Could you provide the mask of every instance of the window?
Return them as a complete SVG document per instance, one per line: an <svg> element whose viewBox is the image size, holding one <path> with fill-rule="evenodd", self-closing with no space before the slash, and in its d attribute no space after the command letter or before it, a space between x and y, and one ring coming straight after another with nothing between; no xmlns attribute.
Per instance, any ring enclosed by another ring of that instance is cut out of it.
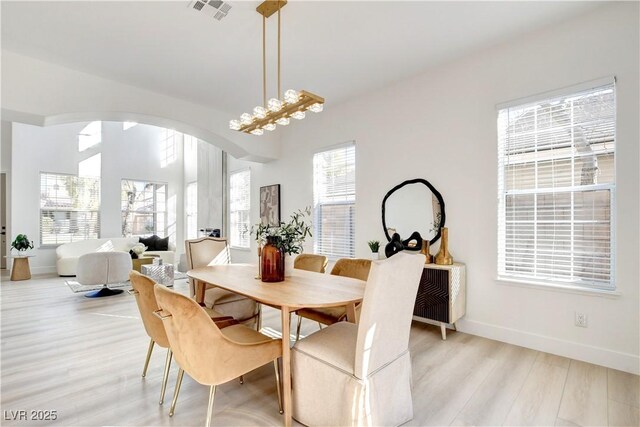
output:
<svg viewBox="0 0 640 427"><path fill-rule="evenodd" d="M167 185L162 183L158 183L130 180L121 180L121 187L122 233L123 237L134 236L142 236L155 234L161 237L165 237L166 233L167 215Z"/></svg>
<svg viewBox="0 0 640 427"><path fill-rule="evenodd" d="M178 155L178 151L177 143L176 139L182 135L182 134L172 129L165 129L167 128L161 130L161 134L160 166L163 168L171 164L176 161Z"/></svg>
<svg viewBox="0 0 640 427"><path fill-rule="evenodd" d="M345 146L314 154L313 165L314 232L314 253L322 254L334 259L345 257L355 258L355 203L356 199L355 190L355 144L350 144Z"/></svg>
<svg viewBox="0 0 640 427"><path fill-rule="evenodd" d="M229 185L230 219L230 246L240 248L249 248L250 228L250 170L245 168L245 170L237 171L230 174Z"/></svg>
<svg viewBox="0 0 640 427"><path fill-rule="evenodd" d="M187 235L187 239L193 239L198 237L197 216L197 182L192 182L187 185L186 200L186 217Z"/></svg>
<svg viewBox="0 0 640 427"><path fill-rule="evenodd" d="M100 143L102 139L102 121L95 121L90 123L82 129L78 135L78 151L81 152Z"/></svg>
<svg viewBox="0 0 640 427"><path fill-rule="evenodd" d="M99 237L100 231L99 211L100 207L100 177L82 177L51 173L40 173L41 182L40 211L40 241L43 246L61 244Z"/></svg>
<svg viewBox="0 0 640 427"><path fill-rule="evenodd" d="M572 93L500 109L498 116L499 158L499 236L498 271L501 278L531 281L555 285L565 285L610 290L614 289L613 273L614 247L615 170L614 165L616 116L615 105L615 85L611 82L572 91Z"/></svg>

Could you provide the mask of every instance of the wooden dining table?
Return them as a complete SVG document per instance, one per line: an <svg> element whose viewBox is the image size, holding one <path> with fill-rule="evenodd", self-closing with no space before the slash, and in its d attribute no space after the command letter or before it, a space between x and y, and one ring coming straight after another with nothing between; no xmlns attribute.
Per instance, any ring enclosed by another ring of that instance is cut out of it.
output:
<svg viewBox="0 0 640 427"><path fill-rule="evenodd" d="M194 279L196 286L196 297L203 296L205 285L212 285L250 298L258 302L280 309L282 326L282 364L283 368L282 383L284 418L284 426L290 426L292 419L290 336L290 313L301 308L313 308L345 306L347 310L347 321L356 322L355 304L362 300L366 282L356 279L295 269L282 282L266 283L256 278L257 266L248 264L227 264L197 268L187 272L188 276Z"/></svg>

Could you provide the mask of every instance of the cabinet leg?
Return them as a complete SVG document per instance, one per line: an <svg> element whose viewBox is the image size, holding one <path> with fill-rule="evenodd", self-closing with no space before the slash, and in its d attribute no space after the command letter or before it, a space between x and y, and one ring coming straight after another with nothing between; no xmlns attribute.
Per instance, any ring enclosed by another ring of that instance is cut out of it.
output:
<svg viewBox="0 0 640 427"><path fill-rule="evenodd" d="M442 322L440 324L442 339L442 340L446 340L446 324Z"/></svg>

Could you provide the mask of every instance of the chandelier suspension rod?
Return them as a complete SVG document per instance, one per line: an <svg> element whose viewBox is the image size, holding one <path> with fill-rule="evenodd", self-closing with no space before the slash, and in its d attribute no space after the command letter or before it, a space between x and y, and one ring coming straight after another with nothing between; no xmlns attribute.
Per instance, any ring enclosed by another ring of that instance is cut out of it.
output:
<svg viewBox="0 0 640 427"><path fill-rule="evenodd" d="M281 81L281 5L282 4L278 3L278 38L277 42L278 48L278 63L277 67L278 77L278 98L282 100Z"/></svg>
<svg viewBox="0 0 640 427"><path fill-rule="evenodd" d="M267 101L266 78L266 18L263 14L263 29L262 34L263 60L263 107L267 108Z"/></svg>

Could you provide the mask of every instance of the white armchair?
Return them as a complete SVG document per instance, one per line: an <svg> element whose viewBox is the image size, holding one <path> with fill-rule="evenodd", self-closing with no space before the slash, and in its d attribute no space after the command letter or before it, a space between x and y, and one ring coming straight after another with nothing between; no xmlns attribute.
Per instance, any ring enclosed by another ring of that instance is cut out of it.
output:
<svg viewBox="0 0 640 427"><path fill-rule="evenodd" d="M408 345L414 303L425 260L424 255L400 253L387 260L373 262L365 291L359 324L342 322L336 323L296 343L292 352L293 417L307 426L349 425L398 426L413 418L411 387L411 364Z"/></svg>

